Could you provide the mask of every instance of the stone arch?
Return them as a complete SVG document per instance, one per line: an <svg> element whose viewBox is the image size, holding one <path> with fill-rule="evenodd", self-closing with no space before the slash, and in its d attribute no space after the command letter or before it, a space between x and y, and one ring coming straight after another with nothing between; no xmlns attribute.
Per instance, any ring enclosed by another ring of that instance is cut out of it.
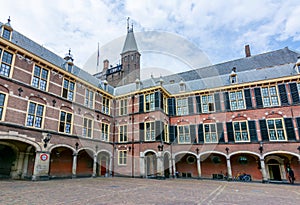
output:
<svg viewBox="0 0 300 205"><path fill-rule="evenodd" d="M76 153L75 147L74 149L72 146L71 146L67 144L57 144L55 145L51 145L49 148L49 152L52 152L52 150L58 147L65 147L70 149L74 152L72 153Z"/></svg>
<svg viewBox="0 0 300 205"><path fill-rule="evenodd" d="M97 160L96 175L101 176L109 176L111 163L111 159L112 155L109 151L102 149L98 151L96 155L97 155Z"/></svg>
<svg viewBox="0 0 300 205"><path fill-rule="evenodd" d="M28 138L24 135L10 135L8 132L7 135L0 135L0 140L13 140L23 142L27 144L32 145L34 148L35 146L36 151L42 151L42 147L36 142L31 139Z"/></svg>
<svg viewBox="0 0 300 205"><path fill-rule="evenodd" d="M157 174L157 153L153 150L147 150L144 152L145 168L145 173L147 178L155 178Z"/></svg>
<svg viewBox="0 0 300 205"><path fill-rule="evenodd" d="M50 178L70 178L72 177L73 157L75 150L74 148L68 145L64 144L60 144L56 145L53 145L49 150L51 151L50 155L49 174Z"/></svg>
<svg viewBox="0 0 300 205"><path fill-rule="evenodd" d="M174 154L175 164L175 175L178 177L190 178L194 177L198 177L197 162L197 154L193 153L195 152L185 151L181 151Z"/></svg>

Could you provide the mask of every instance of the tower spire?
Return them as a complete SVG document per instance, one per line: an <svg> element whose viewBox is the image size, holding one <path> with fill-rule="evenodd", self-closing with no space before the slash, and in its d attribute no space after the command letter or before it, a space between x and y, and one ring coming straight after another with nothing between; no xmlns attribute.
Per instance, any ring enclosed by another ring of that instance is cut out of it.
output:
<svg viewBox="0 0 300 205"><path fill-rule="evenodd" d="M127 31L129 34L129 22L130 18L128 16L127 21Z"/></svg>

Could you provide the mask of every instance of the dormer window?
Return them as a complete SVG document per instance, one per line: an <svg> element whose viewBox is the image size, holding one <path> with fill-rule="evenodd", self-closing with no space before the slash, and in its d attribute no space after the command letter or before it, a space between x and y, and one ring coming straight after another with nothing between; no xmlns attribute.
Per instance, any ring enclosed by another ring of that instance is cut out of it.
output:
<svg viewBox="0 0 300 205"><path fill-rule="evenodd" d="M69 52L65 55L64 60L66 61L65 64L65 68L68 72L72 72L73 64L74 66L73 60L74 62L73 55L71 53L71 49L69 49Z"/></svg>
<svg viewBox="0 0 300 205"><path fill-rule="evenodd" d="M7 23L4 25L3 24L2 31L2 37L8 40L11 40L11 33L13 29L12 28L10 24L10 18L9 18Z"/></svg>
<svg viewBox="0 0 300 205"><path fill-rule="evenodd" d="M186 91L186 85L183 81L182 79L179 84L180 88L180 92L182 92Z"/></svg>
<svg viewBox="0 0 300 205"><path fill-rule="evenodd" d="M67 66L67 70L68 72L72 72L72 70L73 64L68 63Z"/></svg>
<svg viewBox="0 0 300 205"><path fill-rule="evenodd" d="M230 84L236 84L237 82L237 78L236 67L234 67L233 66L232 71L230 75Z"/></svg>
<svg viewBox="0 0 300 205"><path fill-rule="evenodd" d="M2 37L8 40L10 40L11 35L11 31L5 28L3 29L3 33Z"/></svg>

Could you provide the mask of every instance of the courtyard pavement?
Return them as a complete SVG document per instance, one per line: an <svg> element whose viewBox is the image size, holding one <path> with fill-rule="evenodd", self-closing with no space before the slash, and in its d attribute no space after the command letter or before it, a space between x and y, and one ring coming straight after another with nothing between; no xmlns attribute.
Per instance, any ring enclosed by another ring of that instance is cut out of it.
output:
<svg viewBox="0 0 300 205"><path fill-rule="evenodd" d="M26 204L52 205L59 204L67 205L106 204L150 204L169 205L184 204L191 205L195 204L204 205L269 205L293 205L300 204L300 185L251 183L205 180L177 179L160 180L152 179L142 179L120 178L85 178L43 181L38 181L0 180L0 205L13 204L21 205Z"/></svg>

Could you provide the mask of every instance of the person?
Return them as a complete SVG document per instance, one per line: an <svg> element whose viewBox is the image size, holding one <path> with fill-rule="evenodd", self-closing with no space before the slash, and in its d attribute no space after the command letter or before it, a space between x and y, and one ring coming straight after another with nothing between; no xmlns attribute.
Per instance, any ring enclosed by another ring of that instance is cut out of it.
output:
<svg viewBox="0 0 300 205"><path fill-rule="evenodd" d="M294 181L295 179L293 170L289 167L288 170L288 178L290 183L293 184L294 184Z"/></svg>

